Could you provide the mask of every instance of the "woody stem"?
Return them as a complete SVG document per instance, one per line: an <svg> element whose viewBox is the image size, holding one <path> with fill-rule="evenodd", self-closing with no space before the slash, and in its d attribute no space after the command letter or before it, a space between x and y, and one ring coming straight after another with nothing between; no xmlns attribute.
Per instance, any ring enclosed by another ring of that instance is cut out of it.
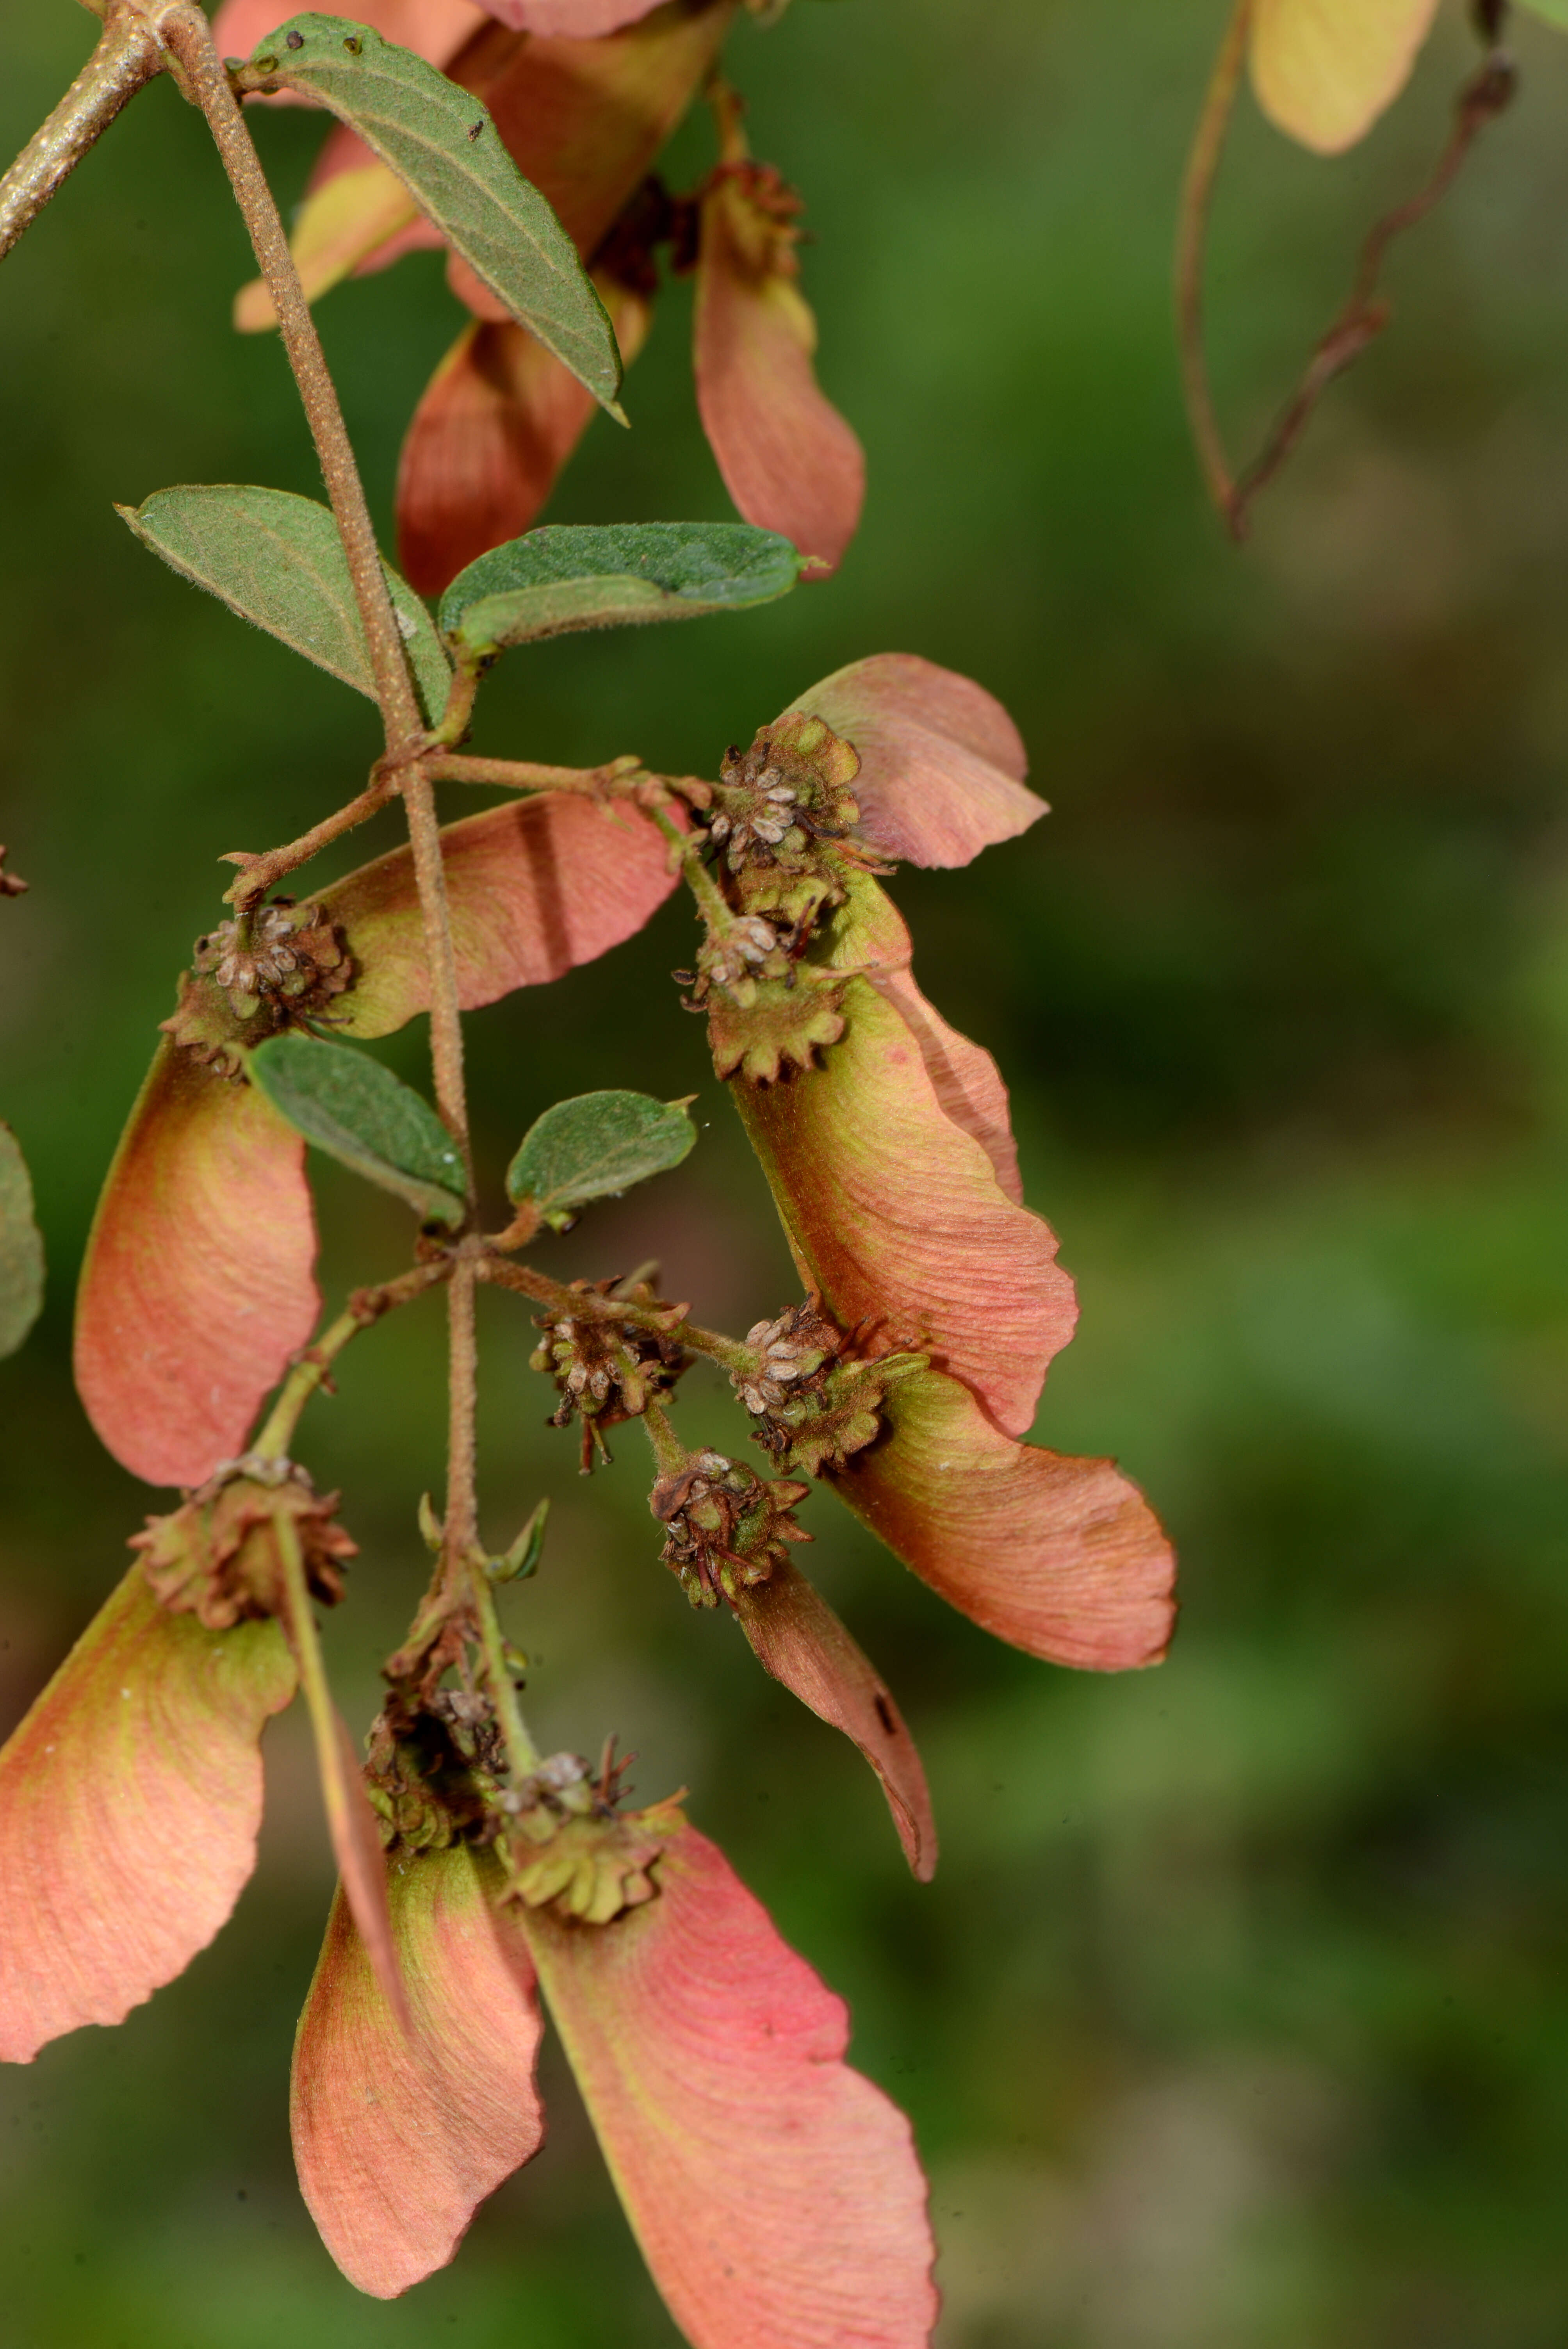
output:
<svg viewBox="0 0 1568 2349"><path fill-rule="evenodd" d="M0 180L0 259L10 250L129 98L161 70L163 60L157 36L143 20L118 8L108 18L94 51L57 106Z"/></svg>
<svg viewBox="0 0 1568 2349"><path fill-rule="evenodd" d="M425 730L362 484L340 405L283 224L243 116L200 9L188 5L173 8L160 21L163 37L182 66L212 131L275 309L340 534L364 629L389 755L405 754ZM472 1199L473 1172L464 1078L460 1000L433 785L416 760L405 766L402 788L422 916L429 984L432 1062L438 1108L463 1158ZM451 1283L449 1320L450 1430L446 1521L449 1565L462 1554L456 1545L475 1521L473 1399L477 1378L471 1275L464 1272Z"/></svg>

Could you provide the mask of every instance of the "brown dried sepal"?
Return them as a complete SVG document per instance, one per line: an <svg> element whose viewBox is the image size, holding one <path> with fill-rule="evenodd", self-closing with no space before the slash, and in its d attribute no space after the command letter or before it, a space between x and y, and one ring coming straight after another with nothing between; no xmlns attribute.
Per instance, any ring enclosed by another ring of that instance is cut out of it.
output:
<svg viewBox="0 0 1568 2349"><path fill-rule="evenodd" d="M797 956L824 908L843 903L848 877L853 872L891 870L854 836L861 812L851 789L861 767L859 753L816 716L794 711L759 730L748 750L727 750L706 824L708 840L722 851L732 895L741 914L759 916L793 933Z"/></svg>
<svg viewBox="0 0 1568 2349"><path fill-rule="evenodd" d="M643 1414L649 1402L670 1390L690 1361L677 1338L635 1322L586 1315L561 1315L537 1321L542 1340L531 1357L531 1367L553 1379L562 1399L548 1424L564 1428L576 1414L582 1419L582 1467L590 1471L595 1448L607 1458L602 1431ZM645 1306L659 1302L646 1282L622 1292L614 1278L596 1283L574 1282L572 1288L587 1298L623 1294L626 1302Z"/></svg>
<svg viewBox="0 0 1568 2349"><path fill-rule="evenodd" d="M732 987L704 991L701 977L687 1007L707 1009L709 1039L717 1075L724 1079L738 1073L753 1083L775 1083L788 1068L812 1069L817 1052L837 1042L844 1031L843 976L802 963L789 967L787 976L743 979Z"/></svg>
<svg viewBox="0 0 1568 2349"><path fill-rule="evenodd" d="M521 1785L500 1796L500 1806L511 1823L500 1847L508 1879L505 1898L592 1924L603 1924L654 1898L657 1889L652 1872L668 1838L686 1825L677 1796L639 1812L617 1814L607 1785L580 1756L560 1753L542 1763Z"/></svg>
<svg viewBox="0 0 1568 2349"><path fill-rule="evenodd" d="M273 1527L285 1516L294 1521L311 1592L323 1605L335 1605L345 1595L341 1564L356 1554L356 1546L335 1518L339 1495L317 1495L304 1470L289 1464L247 1460L227 1464L170 1515L149 1517L145 1530L130 1537L154 1594L162 1605L174 1613L192 1612L207 1630L224 1631L242 1620L275 1617L284 1609L284 1574Z"/></svg>
<svg viewBox="0 0 1568 2349"><path fill-rule="evenodd" d="M788 1556L787 1544L809 1542L814 1537L796 1524L792 1511L810 1487L789 1478L767 1483L747 1465L708 1450L692 1456L684 1467L657 1480L650 1496L650 1511L667 1527L661 1559L676 1572L693 1607L717 1607L720 1595L732 1598L738 1588L765 1582Z"/></svg>
<svg viewBox="0 0 1568 2349"><path fill-rule="evenodd" d="M506 1775L504 1747L488 1699L475 1692L440 1689L411 1706L397 1690L371 1729L366 1774L366 1789L386 1847L418 1851L446 1847L457 1841L484 1843L492 1839L496 1826L495 1805Z"/></svg>

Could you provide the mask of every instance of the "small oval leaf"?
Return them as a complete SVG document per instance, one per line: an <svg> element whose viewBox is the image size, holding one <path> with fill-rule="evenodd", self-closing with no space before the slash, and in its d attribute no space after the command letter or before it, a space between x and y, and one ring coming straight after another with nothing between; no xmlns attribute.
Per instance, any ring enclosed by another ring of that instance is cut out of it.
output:
<svg viewBox="0 0 1568 2349"><path fill-rule="evenodd" d="M290 1031L270 1039L249 1055L248 1073L271 1103L306 1140L375 1183L404 1198L424 1220L456 1228L466 1215L463 1162L450 1135L424 1099L376 1060L344 1045Z"/></svg>
<svg viewBox="0 0 1568 2349"><path fill-rule="evenodd" d="M516 319L552 350L603 406L615 413L622 363L610 321L567 234L543 196L517 171L483 102L415 55L359 23L315 13L297 16L265 37L242 78L243 88L292 89L327 107L399 176L426 213Z"/></svg>
<svg viewBox="0 0 1568 2349"><path fill-rule="evenodd" d="M501 647L583 629L688 617L768 603L791 590L800 574L800 559L787 538L744 524L699 523L542 527L482 555L456 577L439 605L440 628L465 659L482 659Z"/></svg>
<svg viewBox="0 0 1568 2349"><path fill-rule="evenodd" d="M517 1203L533 1202L544 1222L559 1227L589 1201L615 1195L683 1162L697 1139L685 1102L663 1103L634 1092L607 1089L554 1104L531 1127L508 1171L508 1195Z"/></svg>
<svg viewBox="0 0 1568 2349"><path fill-rule="evenodd" d="M19 1349L41 1310L44 1285L44 1257L42 1242L34 1219L32 1186L22 1152L8 1126L0 1122L0 1360Z"/></svg>
<svg viewBox="0 0 1568 2349"><path fill-rule="evenodd" d="M139 508L115 508L139 539L180 574L211 593L234 611L374 700L377 689L353 586L335 519L326 505L296 494L256 486L181 485L154 494ZM425 716L433 724L443 714L451 668L423 603L388 564L384 567Z"/></svg>

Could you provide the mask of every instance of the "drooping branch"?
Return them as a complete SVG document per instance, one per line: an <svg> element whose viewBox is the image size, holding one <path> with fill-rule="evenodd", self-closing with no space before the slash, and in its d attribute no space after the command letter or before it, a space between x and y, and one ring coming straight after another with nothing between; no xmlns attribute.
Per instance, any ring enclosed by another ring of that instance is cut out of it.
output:
<svg viewBox="0 0 1568 2349"><path fill-rule="evenodd" d="M53 112L0 181L0 258L4 258L133 95L159 74L164 62L158 37L145 20L126 8L112 8L93 53Z"/></svg>

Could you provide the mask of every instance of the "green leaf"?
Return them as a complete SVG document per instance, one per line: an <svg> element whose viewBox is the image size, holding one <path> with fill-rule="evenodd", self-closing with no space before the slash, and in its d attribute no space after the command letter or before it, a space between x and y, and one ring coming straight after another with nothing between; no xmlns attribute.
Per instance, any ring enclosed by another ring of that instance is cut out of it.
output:
<svg viewBox="0 0 1568 2349"><path fill-rule="evenodd" d="M376 698L373 673L346 561L332 513L325 504L293 493L256 486L185 485L157 492L138 508L115 508L136 535L176 571L213 595L233 610L372 699ZM438 722L444 709L452 672L426 606L404 581L383 564L427 721Z"/></svg>
<svg viewBox="0 0 1568 2349"><path fill-rule="evenodd" d="M261 1043L248 1057L248 1073L273 1105L305 1139L377 1185L403 1197L424 1220L457 1228L466 1216L464 1168L453 1140L425 1100L370 1056L341 1044L291 1031Z"/></svg>
<svg viewBox="0 0 1568 2349"><path fill-rule="evenodd" d="M1542 18L1560 28L1568 29L1568 0L1522 0L1522 4Z"/></svg>
<svg viewBox="0 0 1568 2349"><path fill-rule="evenodd" d="M438 623L463 659L481 660L500 647L581 629L681 618L760 605L786 594L799 579L802 561L788 539L745 523L639 523L607 527L545 526L484 554L458 575L441 600Z"/></svg>
<svg viewBox="0 0 1568 2349"><path fill-rule="evenodd" d="M570 1222L574 1211L593 1199L614 1195L681 1163L696 1143L696 1133L684 1102L665 1103L626 1091L598 1091L555 1104L530 1128L507 1174L507 1189L514 1203L534 1203L543 1221L558 1228Z"/></svg>
<svg viewBox="0 0 1568 2349"><path fill-rule="evenodd" d="M612 325L572 243L548 202L515 167L484 104L419 57L362 25L320 13L291 18L261 44L241 78L241 88L294 89L327 106L403 181L421 208L509 310L559 357L603 406L619 418L620 356Z"/></svg>
<svg viewBox="0 0 1568 2349"><path fill-rule="evenodd" d="M41 1311L45 1270L42 1241L34 1220L32 1187L25 1160L10 1128L0 1122L0 1359L18 1350Z"/></svg>

